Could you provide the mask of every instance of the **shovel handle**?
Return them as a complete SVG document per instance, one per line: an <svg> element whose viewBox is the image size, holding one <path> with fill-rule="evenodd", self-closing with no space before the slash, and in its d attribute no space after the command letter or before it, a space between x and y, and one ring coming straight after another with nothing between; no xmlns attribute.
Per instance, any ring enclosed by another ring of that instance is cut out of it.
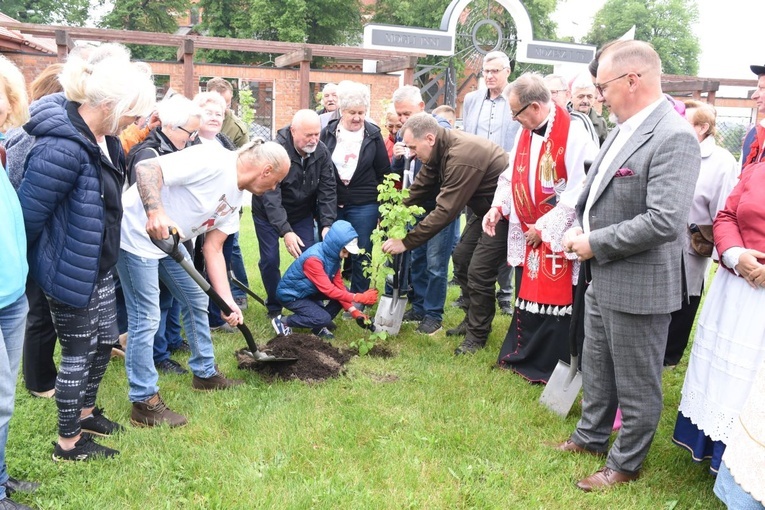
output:
<svg viewBox="0 0 765 510"><path fill-rule="evenodd" d="M185 259L179 248L179 235L176 227L169 227L169 237L163 240L151 239L155 245L181 265L181 266L219 308L226 315L230 315L233 311L231 308L211 286L207 280L199 273L190 261ZM237 327L243 335L246 341L249 350L254 354L259 352L258 348L250 331L245 324L238 324Z"/></svg>
<svg viewBox="0 0 765 510"><path fill-rule="evenodd" d="M261 297L256 294L249 288L236 278L233 271L229 271L229 278L232 283L241 290L246 293L262 305L267 306L265 301Z"/></svg>
<svg viewBox="0 0 765 510"><path fill-rule="evenodd" d="M226 301L222 299L220 295L211 288L208 283L206 291L205 292L225 315L231 315L233 311ZM244 323L236 325L237 327L245 338L248 348L252 353L256 353L259 350L249 329Z"/></svg>
<svg viewBox="0 0 765 510"><path fill-rule="evenodd" d="M158 239L150 238L153 244L159 248L159 249L179 263L185 258L179 248L180 238L177 228L173 226L168 226L168 237L164 239Z"/></svg>

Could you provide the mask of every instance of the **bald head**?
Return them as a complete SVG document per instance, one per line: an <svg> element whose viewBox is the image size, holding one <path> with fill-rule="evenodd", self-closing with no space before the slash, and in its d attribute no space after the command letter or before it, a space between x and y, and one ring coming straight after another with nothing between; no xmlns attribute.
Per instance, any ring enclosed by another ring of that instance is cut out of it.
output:
<svg viewBox="0 0 765 510"><path fill-rule="evenodd" d="M315 111L308 109L298 110L293 117L290 127L290 131L292 135L294 146L298 153L303 157L314 152L318 146L321 129L321 124L319 116Z"/></svg>

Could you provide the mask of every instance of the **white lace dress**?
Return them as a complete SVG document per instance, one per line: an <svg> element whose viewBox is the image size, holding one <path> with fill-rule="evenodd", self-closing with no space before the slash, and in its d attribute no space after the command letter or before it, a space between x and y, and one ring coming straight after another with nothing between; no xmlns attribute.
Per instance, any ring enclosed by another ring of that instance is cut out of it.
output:
<svg viewBox="0 0 765 510"><path fill-rule="evenodd" d="M765 288L751 288L742 278L721 267L717 272L705 300L698 323L688 368L685 379L679 411L695 425L714 441L728 442L741 409L748 396L758 369L765 358Z"/></svg>

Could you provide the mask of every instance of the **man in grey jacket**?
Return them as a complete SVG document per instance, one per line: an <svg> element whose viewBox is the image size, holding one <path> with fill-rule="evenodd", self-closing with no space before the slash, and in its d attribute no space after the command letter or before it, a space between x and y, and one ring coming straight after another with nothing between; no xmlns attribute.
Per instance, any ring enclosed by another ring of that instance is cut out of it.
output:
<svg viewBox="0 0 765 510"><path fill-rule="evenodd" d="M507 151L512 150L520 125L512 117L510 109L502 93L512 72L514 63L502 51L491 51L484 57L482 71L486 88L481 88L466 95L463 105L463 125L466 132L489 139ZM512 314L514 296L513 287L513 274L503 259L498 268L498 274L494 279L499 282L499 290L497 294L497 300L502 312L506 314ZM461 325L446 334L463 335L467 332L464 321ZM481 217L476 219L472 215L468 215L468 221L481 221ZM463 288L462 300L467 299L467 294Z"/></svg>

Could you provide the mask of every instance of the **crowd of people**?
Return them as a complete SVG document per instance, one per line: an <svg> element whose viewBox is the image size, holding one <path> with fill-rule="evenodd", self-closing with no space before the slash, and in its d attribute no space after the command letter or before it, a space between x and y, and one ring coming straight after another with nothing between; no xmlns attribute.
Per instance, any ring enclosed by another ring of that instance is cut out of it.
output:
<svg viewBox="0 0 765 510"><path fill-rule="evenodd" d="M497 309L512 316L496 365L535 383L546 384L559 360L569 361L569 336L575 333L582 357L582 416L570 438L554 446L560 452L604 456L603 468L576 483L585 492L638 480L663 411L662 373L680 363L701 307L673 439L697 460L710 459L717 495L732 508L763 508L762 473L765 457L762 401L765 397L765 315L758 312L765 285L765 231L761 220L765 127L757 124L746 137L741 165L716 142L716 111L701 101L680 102L662 93L660 57L648 43L619 40L602 47L584 77L524 73L508 84L515 63L502 52L489 52L482 61L483 87L465 96L462 129L455 127L455 110L446 104L428 113L419 88L409 85L397 88L380 123L369 117L372 98L365 84L347 80L323 87L320 111L299 110L271 141L248 140L248 129L231 108L233 89L227 80L214 77L194 99L170 92L158 103L149 65L131 61L128 49L118 44L76 49L63 64L53 64L27 87L17 67L0 57L0 129L4 133L0 190L5 218L0 291L0 508L29 508L8 497L15 491L34 491L38 484L9 477L4 452L21 359L25 386L35 397L56 399L59 433L51 454L55 461L88 460L119 455L99 440L125 430L97 405L99 385L112 355L124 356L132 425L180 427L188 422L160 396L159 373L190 374L193 390L225 390L243 383L222 373L215 361L211 332L232 333L242 322L247 296L229 285L229 273L248 285L238 237L245 189L250 192L267 316L277 335L289 335L295 327L332 341L340 312L366 326L378 295L364 271L379 218L378 185L393 171L410 190L405 203L425 210L402 239L387 239L378 249L402 259L401 284L411 305L403 320L417 323L416 333L433 336L443 330L450 258L465 317L445 334L461 338L454 355L469 355L485 348ZM231 311L223 313L188 273L160 245L176 232L180 254L202 272ZM753 97L765 115L765 66L751 66L759 85ZM702 306L706 276L713 260L720 263ZM294 260L281 275L280 242ZM170 355L188 351L188 368ZM57 368L53 355L57 341L62 352Z"/></svg>

